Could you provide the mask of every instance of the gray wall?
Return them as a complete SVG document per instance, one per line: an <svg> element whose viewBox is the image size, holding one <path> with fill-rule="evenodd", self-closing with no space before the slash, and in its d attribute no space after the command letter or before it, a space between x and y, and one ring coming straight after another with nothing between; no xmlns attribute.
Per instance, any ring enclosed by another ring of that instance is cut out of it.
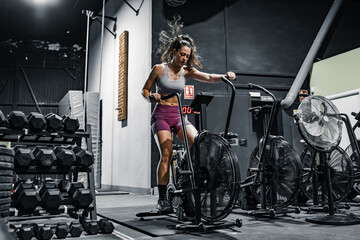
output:
<svg viewBox="0 0 360 240"><path fill-rule="evenodd" d="M103 124L104 128L103 137L105 147L103 157L105 163L103 171L103 182L105 186L127 189L138 188L146 191L156 184L155 169L158 159L158 151L153 142L150 149L151 134L149 125L151 110L150 105L141 98L140 91L153 64L159 62L159 56L155 55L158 45L158 35L161 30L166 28L166 21L171 19L174 14L180 14L184 21L184 33L190 34L197 43L204 67L202 71L221 73L231 70L237 72L237 92L234 116L230 130L238 133L241 138L248 139L248 147L236 150L241 157L246 160L261 134L261 128L257 128L248 111L251 102L246 85L249 81L270 88L280 100L284 98L333 1L329 0L271 0L189 0L182 6L175 8L170 7L160 0L145 0L138 17L123 1L108 1L105 14L118 17L117 36L124 30L130 30L131 69L130 84L131 97L129 102L130 116L127 122L117 122L115 116L117 85L117 39L105 31L103 82L101 95L103 100ZM72 55L73 51L70 45L66 51L69 57L64 59L62 51L56 52L37 50L27 42L23 42L15 51L9 52L8 46L0 45L0 65L1 108L7 115L15 105L17 110L31 111L35 110L34 106L21 107L15 103L33 103L20 71L13 75L9 73L19 65L24 67L39 102L51 105L58 102L69 90L83 90L84 50ZM339 13L317 56L318 59L323 59L360 47L360 0L344 0ZM89 90L98 91L100 75L99 70L99 22L92 23L91 61ZM190 79L188 83L195 86L195 91L210 91L218 94L208 109L209 114L218 112L217 105L227 104L229 91L224 84L203 84ZM280 110L275 129L285 136L286 140L295 145L298 141L298 134L292 120L292 109L285 111ZM222 129L224 121L209 115L208 124L210 130L216 132ZM43 112L56 111L56 107L42 106ZM129 1L136 9L141 5L141 0ZM134 181L131 175L145 173L142 177ZM238 122L247 124L246 128L238 129ZM23 59L26 53L31 57L27 62ZM107 26L112 30L113 24L106 20ZM151 185L150 180L150 162L154 163L151 170ZM136 166L141 166L141 171L136 170ZM187 99L183 104L191 104ZM306 80L304 88L309 87Z"/></svg>
<svg viewBox="0 0 360 240"><path fill-rule="evenodd" d="M116 38L105 30L104 35L104 43L101 47L101 25L97 22L91 26L90 36L89 63L89 77L88 92L100 92L100 98L102 102L102 122L101 131L102 151L102 175L101 182L102 188L119 189L123 191L129 191L149 194L151 192L150 183L150 111L151 105L141 96L141 90L151 69L151 1L144 1L138 15L126 4L122 1L108 1L105 10L105 16L117 17L116 28ZM127 101L128 111L127 120L118 121L116 108L118 107L119 36L125 30L129 32ZM141 4L142 0L135 0L130 2L134 8L138 9ZM109 29L113 29L114 25L113 21L106 20L105 24Z"/></svg>
<svg viewBox="0 0 360 240"><path fill-rule="evenodd" d="M234 71L237 75L236 87L237 91L236 103L230 130L237 132L240 138L247 139L247 147L239 147L235 149L240 159L243 177L250 154L262 134L261 123L254 121L247 110L252 104L248 94L250 90L246 84L250 82L261 85L272 91L280 102L285 97L333 2L332 0L322 0L318 1L308 0L301 1L291 0L226 0L218 1L200 0L194 1L188 0L185 4L179 7L170 7L163 1L153 1L153 47L152 64L159 62L159 56L155 54L158 44L158 35L161 30L167 29L166 22L178 13L182 17L184 24L183 32L193 37L202 57L203 71L208 72L224 73L229 70ZM316 60L326 58L356 48L360 46L359 15L360 6L359 1L351 0L344 0L339 12L323 43ZM208 108L208 130L216 132L222 129L226 119L218 119L222 114L211 114L220 112L218 107L228 104L228 100L225 96L231 94L224 84L208 84L200 83L190 79L187 84L195 86L195 92L202 91L217 93L224 96L215 98ZM299 153L303 146L299 143L300 137L292 118L293 110L300 103L297 99L291 108L287 110L279 109L272 133L282 135ZM152 185L156 185L156 163L159 156L154 142L152 142ZM303 85L303 89L309 89L308 77ZM190 104L190 100L184 100L184 104Z"/></svg>

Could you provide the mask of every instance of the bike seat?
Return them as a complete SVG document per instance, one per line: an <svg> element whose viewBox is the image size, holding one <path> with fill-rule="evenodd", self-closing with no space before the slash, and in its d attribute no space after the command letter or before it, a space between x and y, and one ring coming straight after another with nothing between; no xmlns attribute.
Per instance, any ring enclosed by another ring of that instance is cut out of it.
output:
<svg viewBox="0 0 360 240"><path fill-rule="evenodd" d="M275 135L269 135L269 139L274 140L284 140L284 137L283 136Z"/></svg>
<svg viewBox="0 0 360 240"><path fill-rule="evenodd" d="M227 137L227 139L231 139L238 138L238 134L233 132L228 132ZM224 132L222 132L221 131L220 136L224 137Z"/></svg>
<svg viewBox="0 0 360 240"><path fill-rule="evenodd" d="M184 146L183 145L173 144L172 146L173 150L184 150Z"/></svg>
<svg viewBox="0 0 360 240"><path fill-rule="evenodd" d="M270 105L264 105L262 106L258 106L249 108L249 112L255 113L254 114L254 118L257 119L261 117L261 115L263 115L267 113L271 112L272 106Z"/></svg>

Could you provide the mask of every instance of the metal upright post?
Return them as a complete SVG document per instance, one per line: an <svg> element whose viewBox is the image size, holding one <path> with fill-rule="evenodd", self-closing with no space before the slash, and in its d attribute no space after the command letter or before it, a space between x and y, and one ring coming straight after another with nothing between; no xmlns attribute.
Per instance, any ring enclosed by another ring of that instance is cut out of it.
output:
<svg viewBox="0 0 360 240"><path fill-rule="evenodd" d="M94 171L93 166L91 166L90 171L87 175L88 175L88 179L89 189L94 198L93 203L93 209L90 213L90 216L91 220L96 220L97 218L96 201L95 188L95 184ZM89 137L87 140L87 150L91 152L92 152L92 141L91 126L92 125L88 124L86 126L86 131L89 132Z"/></svg>

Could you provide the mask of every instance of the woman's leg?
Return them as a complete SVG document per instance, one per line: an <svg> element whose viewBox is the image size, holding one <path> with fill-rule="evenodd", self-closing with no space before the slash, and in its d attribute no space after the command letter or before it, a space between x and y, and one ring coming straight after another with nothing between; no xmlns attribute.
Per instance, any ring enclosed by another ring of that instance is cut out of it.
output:
<svg viewBox="0 0 360 240"><path fill-rule="evenodd" d="M193 125L189 124L190 125L186 125L186 128L187 136L189 144L189 149L193 145L195 138L198 132L196 128ZM184 142L184 135L182 129L176 134L177 138Z"/></svg>
<svg viewBox="0 0 360 240"><path fill-rule="evenodd" d="M170 175L169 170L171 162L172 154L172 133L166 130L162 130L157 132L154 136L156 142L160 151L161 157L158 165L157 172L157 178L159 195L159 199L157 205L158 211L161 213L168 213L173 212L172 206L166 197L167 183L168 185Z"/></svg>
<svg viewBox="0 0 360 240"><path fill-rule="evenodd" d="M154 137L159 149L161 157L158 165L157 172L157 177L158 185L167 185L169 181L169 168L171 163L172 151L172 136L171 132L164 130L157 132Z"/></svg>

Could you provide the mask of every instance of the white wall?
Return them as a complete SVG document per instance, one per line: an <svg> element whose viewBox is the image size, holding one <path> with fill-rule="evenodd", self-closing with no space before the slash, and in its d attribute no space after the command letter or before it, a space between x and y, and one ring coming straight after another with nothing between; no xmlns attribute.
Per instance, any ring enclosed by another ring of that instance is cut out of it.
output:
<svg viewBox="0 0 360 240"><path fill-rule="evenodd" d="M314 95L320 95L325 96L340 93L354 89L360 88L360 70L359 66L360 58L360 47L352 50L314 63L313 66L310 80L310 84L312 91Z"/></svg>
<svg viewBox="0 0 360 240"><path fill-rule="evenodd" d="M150 123L151 105L145 101L141 95L141 90L151 69L151 1L144 1L138 15L127 5L122 1L109 1L105 8L105 16L117 17L116 40L105 28L102 60L100 65L101 40L101 24L95 20L90 27L88 91L97 91L101 88L100 97L103 101L102 130L102 188L109 188L135 192L150 193L150 171L151 149L150 142L151 138ZM125 30L129 32L128 83L128 121L118 122L117 117L117 111L113 110L117 108L118 76L119 36ZM140 6L142 0L129 0L128 2L137 10ZM105 20L107 27L113 29L114 21ZM99 87L100 72L101 72L101 87Z"/></svg>
<svg viewBox="0 0 360 240"><path fill-rule="evenodd" d="M350 119L351 125L352 127L356 122L355 117L351 115L351 111L352 112L358 113L360 110L360 89L356 89L348 91L342 93L336 94L331 95L327 96L335 105L338 109L340 113L344 113L347 114ZM346 149L350 143L346 128L344 123L342 130L342 138L340 144L338 145L344 149ZM355 131L356 136L360 136L360 130L358 127Z"/></svg>

